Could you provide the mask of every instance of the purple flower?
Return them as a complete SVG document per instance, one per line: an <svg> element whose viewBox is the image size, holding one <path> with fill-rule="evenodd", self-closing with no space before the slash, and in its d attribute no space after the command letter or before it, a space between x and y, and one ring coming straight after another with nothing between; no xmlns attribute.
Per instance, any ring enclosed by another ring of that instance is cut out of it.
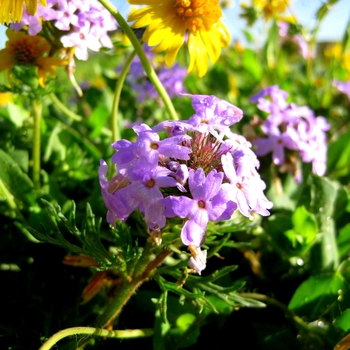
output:
<svg viewBox="0 0 350 350"><path fill-rule="evenodd" d="M141 127L136 127L132 128L139 134L135 143L124 140L118 141L113 144L113 147L119 151L112 157L112 160L117 166L120 173L131 180L141 180L156 168L158 164L159 157L174 157L181 160L188 160L191 149L180 144L189 137L186 135L174 136L161 141L159 135L153 132L149 127L142 123Z"/></svg>
<svg viewBox="0 0 350 350"><path fill-rule="evenodd" d="M225 101L214 96L198 95L182 94L183 96L192 98L192 105L196 113L189 119L189 123L198 129L198 131L203 133L210 132L215 135L217 135L217 131L227 131L228 128L242 119L243 115L243 111L237 107Z"/></svg>
<svg viewBox="0 0 350 350"><path fill-rule="evenodd" d="M263 193L265 186L258 173L259 161L251 148L251 144L243 136L232 133L228 127L242 118L242 110L214 96L204 96L192 95L195 114L189 121L164 121L151 128L145 124L132 127L137 136L135 141L119 140L111 146L117 151L112 157L119 174L109 182L106 178L106 165L102 161L100 171L100 179L102 194L108 210L108 222L113 224L116 219L125 220L133 210L138 210L143 214L144 220L150 231L158 231L175 218L183 219L181 238L183 244L188 246L191 253L189 264L199 275L206 265L206 252L199 249L204 241L208 223L230 219L237 207L244 216L251 217L252 211L262 215L269 215L269 210L273 204L267 200ZM161 139L158 133L164 134L164 130L168 136Z"/></svg>
<svg viewBox="0 0 350 350"><path fill-rule="evenodd" d="M205 177L204 171L200 168L195 171L191 168L189 175L189 187L192 197L178 196L169 196L162 201L165 206L165 216L169 217L173 217L177 216L181 218L188 218L182 229L181 236L182 242L186 245L194 244L196 247L200 247L202 244L208 221L217 221L226 210L227 208L225 201L221 201L217 196L223 195L220 191L224 174L213 170ZM231 216L235 208L231 207Z"/></svg>
<svg viewBox="0 0 350 350"><path fill-rule="evenodd" d="M339 91L347 95L350 100L350 81L344 82L337 81L333 81L333 86L337 87Z"/></svg>
<svg viewBox="0 0 350 350"><path fill-rule="evenodd" d="M117 29L116 22L109 12L100 4L98 0L47 0L47 6L38 5L38 10L34 17L25 12L21 22L17 24L11 24L11 28L15 30L21 30L26 24L28 28L29 35L37 35L42 29L42 20L47 21L52 21L54 26L59 30L53 34L61 41L63 46L68 48L75 47L75 54L78 59L85 60L88 58L88 50L99 51L101 47L113 48L113 45L107 33L109 31L113 31Z"/></svg>
<svg viewBox="0 0 350 350"><path fill-rule="evenodd" d="M324 175L326 168L326 156L327 152L326 141L326 132L330 126L323 117L315 117L314 112L307 106L298 106L293 103L288 103L285 99L289 94L281 89L276 84L263 90L251 98L252 101L258 103L258 108L269 114L261 127L265 137L258 138L254 140L254 146L257 147L256 154L260 157L272 152L272 159L274 164L280 166L288 164L287 168L293 173L297 182L301 182L301 174L298 163L292 155L291 151L298 154L303 162L312 162L312 171L316 174L320 176Z"/></svg>
<svg viewBox="0 0 350 350"><path fill-rule="evenodd" d="M254 211L261 215L266 216L270 214L267 209L272 208L273 204L267 200L263 192L265 185L257 174L252 173L250 177L239 175L235 169L233 157L230 153L228 153L222 156L222 161L224 172L229 182L223 185L227 193L229 199L237 204L239 210L244 216L251 217L251 212Z"/></svg>
<svg viewBox="0 0 350 350"><path fill-rule="evenodd" d="M128 191L123 190L128 186L130 182L121 175L117 175L117 176L108 181L106 177L108 170L108 166L104 160L101 160L99 170L99 178L103 200L108 210L107 215L107 222L110 224L115 225L116 218L117 219L125 221L131 213L137 208L138 204L137 200L134 199L127 195Z"/></svg>

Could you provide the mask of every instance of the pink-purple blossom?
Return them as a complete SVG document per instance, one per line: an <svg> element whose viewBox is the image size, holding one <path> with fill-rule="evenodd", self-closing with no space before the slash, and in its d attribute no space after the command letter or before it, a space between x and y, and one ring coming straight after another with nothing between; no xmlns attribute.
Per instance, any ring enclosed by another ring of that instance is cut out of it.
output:
<svg viewBox="0 0 350 350"><path fill-rule="evenodd" d="M238 108L214 96L184 95L191 98L195 112L187 121L165 121L151 128L145 124L132 127L136 135L135 141L121 140L114 142L113 147L117 152L112 156L118 175L108 182L106 178L106 163L101 161L99 173L102 195L108 210L107 221L114 226L116 219L125 221L132 211L139 210L144 216L144 220L149 230L161 230L169 220L175 218L183 220L180 238L183 244L189 247L192 257L188 263L199 275L205 267L206 251L199 250L206 238L208 223L230 219L237 209L244 216L251 218L254 212L264 216L268 215L272 204L264 195L265 185L258 172L259 162L251 148L251 144L243 136L232 133L230 127L242 118L243 112ZM161 139L159 133L166 131L167 137Z"/></svg>
<svg viewBox="0 0 350 350"><path fill-rule="evenodd" d="M29 15L25 9L22 19L20 23L12 23L11 28L18 31L27 25L29 35L37 35L42 29L43 22L51 22L56 31L52 35L59 38L63 46L67 48L75 47L75 56L81 60L87 60L88 56L88 50L98 51L103 47L110 48L114 47L108 35L108 31L113 31L117 29L116 22L109 12L96 0L47 0L47 6L38 5L38 12L33 16Z"/></svg>
<svg viewBox="0 0 350 350"><path fill-rule="evenodd" d="M350 100L350 81L343 82L339 81L333 81L333 86L334 86L341 92L347 95Z"/></svg>
<svg viewBox="0 0 350 350"><path fill-rule="evenodd" d="M257 107L262 111L269 114L261 126L263 137L255 138L254 142L257 156L264 156L272 152L272 160L275 165L282 166L287 163L286 157L286 153L292 151L297 153L303 162L312 162L312 172L320 176L324 175L326 171L326 160L327 156L326 137L326 132L330 127L325 118L320 116L316 117L313 111L307 106L298 106L294 103L287 102L288 93L277 86L279 85L274 85L262 90L251 98L251 101L257 103ZM296 164L294 164L293 173L297 182L301 182L301 176ZM289 158L289 166L294 163Z"/></svg>

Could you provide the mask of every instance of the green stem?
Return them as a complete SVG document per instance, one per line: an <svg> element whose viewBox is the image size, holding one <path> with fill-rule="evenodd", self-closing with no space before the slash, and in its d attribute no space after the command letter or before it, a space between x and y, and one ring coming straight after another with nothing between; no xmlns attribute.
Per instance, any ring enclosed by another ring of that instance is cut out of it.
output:
<svg viewBox="0 0 350 350"><path fill-rule="evenodd" d="M79 115L78 115L73 112L62 103L54 93L51 93L49 96L54 103L57 108L63 113L71 119L79 122L83 120L83 118Z"/></svg>
<svg viewBox="0 0 350 350"><path fill-rule="evenodd" d="M152 254L153 256L154 249L150 243L147 244L142 254L139 258L133 274L125 278L122 284L119 288L115 297L111 303L107 307L103 314L100 315L95 322L95 326L98 328L107 328L121 312L124 306L140 286L144 282L150 277L153 272L164 260L171 252L169 249L163 249L154 259L150 261ZM88 340L85 340L77 343L80 347L86 345Z"/></svg>
<svg viewBox="0 0 350 350"><path fill-rule="evenodd" d="M160 265L165 258L172 252L167 249L162 250L154 259L155 260L150 261L151 256L153 253L153 249L147 249L149 242L145 248L143 253L139 259L132 276L130 276L129 280L125 280L118 292L117 296L115 298L107 308L103 314L99 316L95 323L97 327L104 328L119 315L125 305L134 293L140 286L144 282L147 280L155 268Z"/></svg>
<svg viewBox="0 0 350 350"><path fill-rule="evenodd" d="M34 121L33 128L33 139L32 160L33 162L32 175L34 187L36 190L40 189L40 185L41 157L41 124L42 104L40 99L34 99L32 104Z"/></svg>
<svg viewBox="0 0 350 350"><path fill-rule="evenodd" d="M135 49L128 58L121 71L116 85L115 90L112 109L111 117L112 139L113 142L121 139L121 134L119 130L118 123L118 111L121 91L128 72L131 64L136 54L136 53Z"/></svg>
<svg viewBox="0 0 350 350"><path fill-rule="evenodd" d="M140 59L140 60L147 75L159 94L164 103L166 109L171 119L178 120L178 117L175 110L171 100L164 87L157 75L153 69L144 52L141 45L136 36L130 27L125 20L109 0L98 0L112 15L117 21L119 25L127 36L131 42Z"/></svg>
<svg viewBox="0 0 350 350"><path fill-rule="evenodd" d="M123 338L121 339L134 338L147 337L152 336L154 332L153 329L146 329L124 330L110 330L100 329L89 327L73 327L60 331L49 338L38 350L48 350L52 348L57 342L66 337L81 334L93 336L112 338Z"/></svg>

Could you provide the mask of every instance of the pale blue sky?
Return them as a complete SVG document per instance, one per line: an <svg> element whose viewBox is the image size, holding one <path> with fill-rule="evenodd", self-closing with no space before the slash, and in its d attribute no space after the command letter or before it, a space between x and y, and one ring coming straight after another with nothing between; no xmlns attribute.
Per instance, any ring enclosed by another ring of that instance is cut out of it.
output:
<svg viewBox="0 0 350 350"><path fill-rule="evenodd" d="M322 41L337 40L341 40L350 17L350 0L340 0L333 8L324 21L319 32L318 39ZM317 10L323 2L322 0L294 0L292 2L291 9L301 23L308 28L313 28L315 24L315 15ZM224 21L230 31L233 40L237 39L244 40L241 31L246 27L246 22L238 16L240 0L231 0L232 8L224 12ZM126 16L128 11L128 5L126 0L111 0L122 14ZM6 27L1 25L0 26L0 49L4 47L6 39L5 34ZM255 31L256 35L261 35L261 40L263 40L264 28L260 25ZM249 0L245 1L249 4Z"/></svg>

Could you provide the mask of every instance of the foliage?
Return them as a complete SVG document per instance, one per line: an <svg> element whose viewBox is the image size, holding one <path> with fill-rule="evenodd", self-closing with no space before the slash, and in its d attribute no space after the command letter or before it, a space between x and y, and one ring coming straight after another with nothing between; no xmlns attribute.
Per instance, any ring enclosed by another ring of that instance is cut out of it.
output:
<svg viewBox="0 0 350 350"><path fill-rule="evenodd" d="M120 339L77 336L59 342L58 349L70 349L89 341L90 349L134 349L141 346L147 349L196 349L235 343L236 348L259 349L333 349L343 339L337 349L346 349L350 342L346 336L350 331L350 195L350 99L331 84L335 80L348 80L350 71L345 59L349 49L349 26L341 43L315 43L319 24L336 1L332 0L322 5L317 14L318 24L310 34L309 49L317 53L304 58L293 40L281 40L276 16L269 21L264 45L258 48L238 43L224 49L219 60L202 79L190 73L185 80L185 87L190 94L215 95L241 108L245 115L231 130L253 141L260 132L261 121L267 119L249 99L261 89L276 84L289 93L289 101L308 106L318 115L324 116L331 127L327 134L328 158L326 176L313 175L310 163L301 164L302 182L297 184L292 175L271 163L271 154L260 158L259 173L267 185L265 194L274 205L269 216L253 215L251 221L236 211L230 220L209 223L203 247L208 251L208 263L200 276L187 267L190 255L180 238L183 219L173 219L159 234L148 229L140 212L133 212L126 221L108 225L98 177L99 160L111 158L113 141L111 122L120 72L116 68L124 65L133 50L123 42L120 30L112 35L113 49L88 55L88 61L77 61L74 76L84 91L81 97L72 86L65 70L58 69L56 77L49 77L45 87L38 86L35 71L17 67L9 80L5 73L0 75L0 93L11 92L12 98L0 111L0 215L1 239L0 252L1 300L0 347L4 349L37 349L52 335L63 329L80 326L109 327L113 329L154 329L151 338ZM161 98L137 102L137 93L127 81L122 87L117 115L119 138L135 141L135 135L129 127L142 122L152 126L169 118ZM35 176L35 104L38 99L41 103L40 136L41 142L39 184ZM184 120L194 114L189 100L177 95L171 100L178 115ZM288 36L308 34L300 24L291 23ZM243 11L251 24L259 12L253 6ZM177 60L183 66L187 64L188 57L180 51ZM340 58L331 53L336 44L343 48ZM247 28L246 35L254 42L254 35ZM128 296L117 305L118 298L124 293ZM119 310L114 316L108 313L112 307ZM109 177L115 176L110 162ZM165 55L158 54L160 62Z"/></svg>

